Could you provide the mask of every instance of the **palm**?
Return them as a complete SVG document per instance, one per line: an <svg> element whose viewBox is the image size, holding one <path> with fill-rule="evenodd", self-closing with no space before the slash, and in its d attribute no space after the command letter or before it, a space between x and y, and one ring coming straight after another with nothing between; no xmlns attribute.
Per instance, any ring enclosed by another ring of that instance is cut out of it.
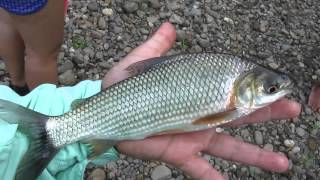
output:
<svg viewBox="0 0 320 180"><path fill-rule="evenodd" d="M215 129L183 134L173 134L151 137L144 140L120 142L117 146L122 153L142 159L150 159L163 161L171 164L183 170L192 176L197 179L224 179L208 162L199 156L199 152L205 153L222 158L260 167L277 172L285 171L288 167L288 162L287 158L276 153L263 150L258 147L235 139L230 136L216 132ZM175 31L171 24L165 23L152 38L142 45L138 47L122 60L119 64L109 71L104 80L103 87L106 88L112 84L128 77L127 71L122 71L131 64L138 61L162 55L170 49L175 39ZM272 119L289 118L297 116L300 111L300 106L296 102L285 100L281 100L256 112L248 117L241 119L227 125L228 126L267 121ZM285 109L278 107L287 107Z"/></svg>

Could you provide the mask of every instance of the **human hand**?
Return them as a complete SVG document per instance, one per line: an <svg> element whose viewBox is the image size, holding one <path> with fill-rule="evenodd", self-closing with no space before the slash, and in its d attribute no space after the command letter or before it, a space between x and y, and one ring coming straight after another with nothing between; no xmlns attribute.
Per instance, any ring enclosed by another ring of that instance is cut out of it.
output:
<svg viewBox="0 0 320 180"><path fill-rule="evenodd" d="M157 160L171 164L181 169L196 179L215 179L213 180L223 179L223 176L216 170L205 160L199 156L199 152L205 153L228 160L234 161L249 165L257 166L267 170L278 172L282 172L288 170L288 160L285 156L259 148L259 147L236 139L228 135L216 132L215 128L197 132L181 134L173 134L151 137L143 140L133 141L124 141L119 143L117 147L122 153L142 159ZM150 58L160 56L168 51L175 41L175 28L169 23L164 23L156 33L146 42L135 49L129 54L113 68L106 75L103 82L103 89L121 80L126 79L129 75L124 69L132 63ZM245 118L240 119L224 126L238 126L243 124L258 123L276 119L281 119L292 118L298 116L300 112L300 105L293 101L285 100L281 100L252 114Z"/></svg>

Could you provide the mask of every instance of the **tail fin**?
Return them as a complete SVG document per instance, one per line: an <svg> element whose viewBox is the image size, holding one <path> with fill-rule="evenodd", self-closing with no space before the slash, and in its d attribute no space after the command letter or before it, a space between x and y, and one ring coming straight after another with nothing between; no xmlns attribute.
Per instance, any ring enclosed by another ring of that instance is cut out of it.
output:
<svg viewBox="0 0 320 180"><path fill-rule="evenodd" d="M16 179L36 179L42 172L51 160L56 154L58 149L54 147L49 138L46 131L46 123L49 117L8 101L0 99L0 119L12 124L18 124L18 130L26 135L29 141L29 145L28 149L20 163L16 175Z"/></svg>

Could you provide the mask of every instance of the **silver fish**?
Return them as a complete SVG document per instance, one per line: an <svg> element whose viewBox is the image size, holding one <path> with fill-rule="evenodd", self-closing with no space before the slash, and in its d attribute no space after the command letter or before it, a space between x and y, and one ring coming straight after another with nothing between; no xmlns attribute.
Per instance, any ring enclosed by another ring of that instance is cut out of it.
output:
<svg viewBox="0 0 320 180"><path fill-rule="evenodd" d="M74 101L70 111L61 116L49 117L0 99L0 118L10 123L19 124L19 130L28 135L30 142L30 147L21 164L17 176L31 179L38 176L62 146L79 141L103 147L98 149L105 150L119 141L124 140L135 140L161 134L180 132L191 132L218 126L247 115L272 103L290 93L293 85L292 80L285 74L268 69L250 61L231 55L207 53L187 54L169 56L150 59L133 64L126 69L132 76L87 99ZM97 156L101 151L92 153Z"/></svg>

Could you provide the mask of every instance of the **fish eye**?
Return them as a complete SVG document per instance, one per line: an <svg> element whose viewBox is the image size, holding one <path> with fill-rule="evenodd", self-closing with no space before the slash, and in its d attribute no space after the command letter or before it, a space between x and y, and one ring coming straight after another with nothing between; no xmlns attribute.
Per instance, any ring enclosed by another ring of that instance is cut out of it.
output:
<svg viewBox="0 0 320 180"><path fill-rule="evenodd" d="M271 86L267 89L267 93L272 94L276 92L277 92L278 88L276 85L273 85Z"/></svg>

